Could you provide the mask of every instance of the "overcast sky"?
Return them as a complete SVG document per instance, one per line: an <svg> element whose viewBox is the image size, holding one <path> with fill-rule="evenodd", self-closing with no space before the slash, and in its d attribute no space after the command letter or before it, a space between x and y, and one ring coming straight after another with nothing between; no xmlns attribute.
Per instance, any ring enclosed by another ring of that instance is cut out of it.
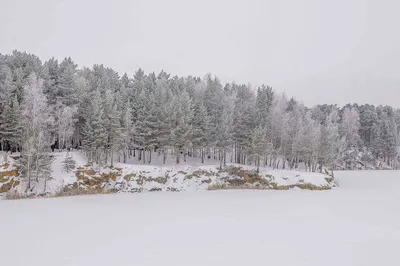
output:
<svg viewBox="0 0 400 266"><path fill-rule="evenodd" d="M276 91L283 91L308 105L320 103L336 103L340 105L350 102L380 104L386 104L400 107L400 1L379 0L337 0L333 1L313 0L203 0L199 1L179 0L115 0L111 1L57 0L0 0L0 53L10 53L16 49L36 54L44 61L53 56L59 59L69 56L80 66L91 66L96 63L102 63L122 73L127 72L130 76L140 66L147 72L164 69L171 74L201 76L209 72L215 74L223 80L256 85L264 84L271 85Z"/></svg>

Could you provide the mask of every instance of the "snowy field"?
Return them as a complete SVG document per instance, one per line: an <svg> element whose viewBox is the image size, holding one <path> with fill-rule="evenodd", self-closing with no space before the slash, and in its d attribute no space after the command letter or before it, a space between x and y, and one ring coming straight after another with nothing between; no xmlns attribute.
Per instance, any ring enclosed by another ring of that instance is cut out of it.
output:
<svg viewBox="0 0 400 266"><path fill-rule="evenodd" d="M0 265L17 266L83 266L166 265L177 266L202 265L206 266L219 265L275 265L336 265L345 266L400 265L398 250L400 243L400 172L392 171L361 172L336 172L341 188L328 191L304 191L300 190L282 191L207 191L193 192L126 194L12 201L0 201Z"/></svg>

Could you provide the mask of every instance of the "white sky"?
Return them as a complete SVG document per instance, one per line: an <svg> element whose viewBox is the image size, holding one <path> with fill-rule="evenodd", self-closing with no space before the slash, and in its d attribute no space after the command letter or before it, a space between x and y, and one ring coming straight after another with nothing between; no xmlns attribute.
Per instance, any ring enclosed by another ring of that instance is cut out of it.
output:
<svg viewBox="0 0 400 266"><path fill-rule="evenodd" d="M239 83L268 84L278 91L283 91L308 105L320 103L335 103L342 105L349 102L383 104L400 107L400 0L337 0L333 1L311 0L249 0L245 1L213 0L190 1L186 0L115 0L111 1L55 0L0 0L0 53L10 53L16 49L36 54L44 61L53 56L59 59L69 56L80 66L91 66L95 63L101 63L122 73L127 72L130 76L140 65L146 72L164 70L172 74L202 76L210 71L225 81L235 81Z"/></svg>

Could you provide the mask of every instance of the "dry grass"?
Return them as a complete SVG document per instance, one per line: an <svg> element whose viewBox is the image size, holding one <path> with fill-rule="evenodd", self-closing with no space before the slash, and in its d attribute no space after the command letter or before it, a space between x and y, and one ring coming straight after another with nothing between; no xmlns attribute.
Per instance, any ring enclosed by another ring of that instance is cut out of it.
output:
<svg viewBox="0 0 400 266"><path fill-rule="evenodd" d="M13 200L28 199L37 198L38 196L31 194L20 193L16 191L8 191L3 198L3 200Z"/></svg>
<svg viewBox="0 0 400 266"><path fill-rule="evenodd" d="M21 183L20 182L19 180L11 180L11 181L6 183L0 184L0 194L2 193L6 193L10 191L11 188L12 190L12 188L17 186Z"/></svg>
<svg viewBox="0 0 400 266"><path fill-rule="evenodd" d="M117 192L113 190L108 190L103 188L99 188L95 187L97 188L86 188L88 189L79 188L65 189L58 191L53 195L48 196L51 197L66 197L84 195L88 195L105 194L109 194Z"/></svg>
<svg viewBox="0 0 400 266"><path fill-rule="evenodd" d="M234 189L257 190L268 190L266 189L275 190L288 190L297 187L304 190L329 190L332 188L328 185L322 186L317 186L312 184L306 183L297 184L291 185L278 185L275 183L261 183L263 184L258 183L254 185L250 183L230 183L226 184L217 184L211 185L206 189L211 190L225 190Z"/></svg>
<svg viewBox="0 0 400 266"><path fill-rule="evenodd" d="M15 191L11 191L7 192L3 198L3 200L17 200L24 199L43 198L66 197L85 195L109 194L115 193L119 192L118 191L111 189L112 190L107 190L103 188L91 188L87 189L79 188L74 188L70 189L66 188L58 191L54 194L41 194L37 195L33 194L20 193Z"/></svg>
<svg viewBox="0 0 400 266"><path fill-rule="evenodd" d="M255 186L244 184L239 185L235 184L213 184L215 185L211 185L206 189L209 190L231 190L235 189L246 190L264 190L269 189L269 187L261 185L255 185Z"/></svg>
<svg viewBox="0 0 400 266"><path fill-rule="evenodd" d="M272 189L277 190L288 190L297 187L304 190L330 190L331 188L331 186L327 185L322 186L318 186L308 183L304 183L289 185L278 185L275 183L271 183Z"/></svg>

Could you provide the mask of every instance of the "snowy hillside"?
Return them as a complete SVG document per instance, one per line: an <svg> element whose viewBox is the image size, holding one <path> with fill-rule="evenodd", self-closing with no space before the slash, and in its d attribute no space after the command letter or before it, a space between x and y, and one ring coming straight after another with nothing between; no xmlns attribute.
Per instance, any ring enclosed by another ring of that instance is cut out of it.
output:
<svg viewBox="0 0 400 266"><path fill-rule="evenodd" d="M300 265L315 266L374 266L378 265L399 266L400 262L397 250L400 245L400 216L398 210L400 179L400 173L392 171L378 172L337 172L342 188L320 192L299 190L283 191L241 191L235 190L202 192L125 194L14 201L0 201L0 225L2 229L0 245L2 265L19 266L29 265L34 266L107 266L111 265L126 266L136 265L147 266L180 266L263 265L286 266Z"/></svg>
<svg viewBox="0 0 400 266"><path fill-rule="evenodd" d="M143 165L133 157L125 164L116 162L113 167L99 167L94 164L87 164L87 158L80 151L51 153L51 176L46 182L33 180L31 193L36 195L45 194L53 195L60 192L83 191L141 192L162 191L186 191L214 189L267 189L286 190L297 187L302 189L321 190L330 189L335 186L332 178L326 174L314 173L299 171L279 170L261 166L259 173L255 172L255 167L235 164L229 164L221 170L217 161L207 160L205 166L197 161L200 159L191 158L181 164L177 165L171 162L165 165L156 162L160 160L160 155L153 154L154 165ZM9 190L24 193L26 189L27 178L20 178L16 162L9 156L8 170L1 174L6 175L12 166L15 177L0 182L3 196ZM70 155L75 163L74 169L68 171L64 168L65 160ZM14 178L17 183L13 183Z"/></svg>

